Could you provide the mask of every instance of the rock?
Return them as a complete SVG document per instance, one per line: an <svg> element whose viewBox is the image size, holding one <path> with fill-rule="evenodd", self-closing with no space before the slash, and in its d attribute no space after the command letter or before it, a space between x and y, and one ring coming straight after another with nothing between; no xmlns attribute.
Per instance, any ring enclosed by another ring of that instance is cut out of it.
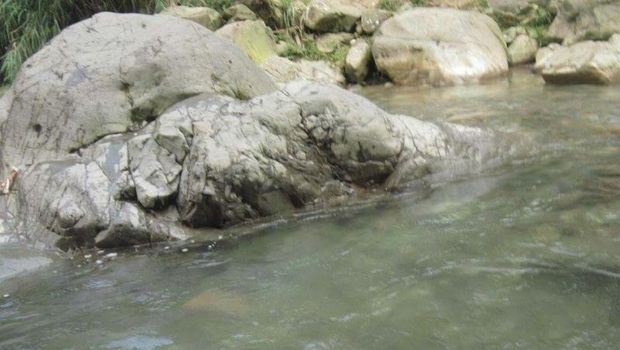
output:
<svg viewBox="0 0 620 350"><path fill-rule="evenodd" d="M372 46L373 55L377 68L397 84L408 85L422 84L443 85L477 82L484 79L500 76L507 72L508 66L505 44L498 26L490 17L476 12L437 8L418 8L399 14L385 21L375 34Z"/></svg>
<svg viewBox="0 0 620 350"><path fill-rule="evenodd" d="M223 17L229 22L244 21L248 20L253 21L259 19L257 15L250 9L246 6L242 4L235 4L226 9L223 13Z"/></svg>
<svg viewBox="0 0 620 350"><path fill-rule="evenodd" d="M348 46L351 41L354 37L352 33L328 33L320 36L316 39L316 43L318 50L324 53L331 53L341 46L344 45Z"/></svg>
<svg viewBox="0 0 620 350"><path fill-rule="evenodd" d="M138 201L144 208L159 208L166 207L170 202L177 190L180 178L181 167L173 153L162 147L156 142L154 137L150 135L143 135L129 140L127 147L129 163L129 167L134 184Z"/></svg>
<svg viewBox="0 0 620 350"><path fill-rule="evenodd" d="M304 60L294 61L281 57L273 56L266 61L262 66L266 73L276 82L280 84L295 80L305 80L342 85L347 81L341 71L325 61L312 61Z"/></svg>
<svg viewBox="0 0 620 350"><path fill-rule="evenodd" d="M527 32L525 28L521 26L514 26L516 27L511 27L506 30L503 32L503 36L504 40L507 45L511 44L519 35L527 35Z"/></svg>
<svg viewBox="0 0 620 350"><path fill-rule="evenodd" d="M347 55L345 61L345 73L349 79L354 82L363 82L365 79L368 72L369 64L372 57L372 53L370 44L363 40L359 40L352 46Z"/></svg>
<svg viewBox="0 0 620 350"><path fill-rule="evenodd" d="M125 135L106 138L84 149L81 156L71 154L62 160L41 162L29 168L18 183L16 209L21 228L31 239L51 241L66 249L74 247L112 247L145 243L184 237L195 228L228 226L255 218L285 213L300 208L329 206L348 201L360 192L403 189L410 181L424 179L428 181L442 174L454 175L496 165L498 161L511 154L514 148L505 135L497 135L487 130L444 123L436 124L385 112L364 98L335 86L296 80L280 90L245 101L211 93L196 96L173 105L138 135ZM135 182L137 199L120 199L114 196L115 185L128 169ZM140 191L141 181L158 189L152 195L155 210L146 209ZM180 134L159 145L157 135L175 135L174 127ZM177 186L167 186L181 176ZM159 189L171 190L162 194Z"/></svg>
<svg viewBox="0 0 620 350"><path fill-rule="evenodd" d="M363 13L361 17L361 26L363 33L368 35L372 35L379 27L384 21L393 16L393 12L379 9L372 9L374 10L369 10Z"/></svg>
<svg viewBox="0 0 620 350"><path fill-rule="evenodd" d="M538 48L538 44L536 40L526 35L521 34L516 37L513 42L509 45L508 50L508 57L509 61L512 65L516 65L533 62L535 59Z"/></svg>
<svg viewBox="0 0 620 350"><path fill-rule="evenodd" d="M551 45L541 49L537 52L535 69L540 72L546 83L557 84L611 84L620 82L620 34L616 34L606 42L584 41L568 46Z"/></svg>
<svg viewBox="0 0 620 350"><path fill-rule="evenodd" d="M0 129L0 159L5 170L8 165L17 166L62 157L69 153L78 151L107 135L125 132L139 128L156 117L173 104L190 96L210 92L248 98L272 91L276 88L267 75L230 42L221 38L196 23L168 16L101 13L65 29L47 45L25 62L13 85L0 104L0 118L6 118Z"/></svg>
<svg viewBox="0 0 620 350"><path fill-rule="evenodd" d="M215 10L208 7L199 7L177 6L170 6L160 13L162 15L166 15L173 16L193 21L213 31L214 31L221 27L223 22L222 16Z"/></svg>
<svg viewBox="0 0 620 350"><path fill-rule="evenodd" d="M546 33L546 39L561 42L566 45L585 40L607 40L615 33L620 33L620 2L607 0L564 0L559 3L557 15Z"/></svg>
<svg viewBox="0 0 620 350"><path fill-rule="evenodd" d="M246 21L229 23L220 29L215 33L230 40L233 42L257 64L262 64L270 57L277 55L277 48L271 30L266 26L262 20L250 21Z"/></svg>
<svg viewBox="0 0 620 350"><path fill-rule="evenodd" d="M304 23L305 27L313 31L320 32L353 32L356 22L361 18L364 8L352 0L312 0L308 5L304 18Z"/></svg>

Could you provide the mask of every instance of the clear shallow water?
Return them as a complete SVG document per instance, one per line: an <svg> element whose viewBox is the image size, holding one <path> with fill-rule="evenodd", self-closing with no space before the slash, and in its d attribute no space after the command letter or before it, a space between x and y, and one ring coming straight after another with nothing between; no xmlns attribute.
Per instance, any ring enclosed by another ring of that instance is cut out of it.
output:
<svg viewBox="0 0 620 350"><path fill-rule="evenodd" d="M5 349L223 349L618 349L620 342L620 87L545 87L536 77L517 71L508 83L436 89L366 88L359 91L389 110L434 119L482 125L529 135L539 144L538 153L528 159L440 187L421 198L405 197L364 209L342 211L335 215L301 220L265 227L260 235L213 250L196 243L183 254L178 247L123 254L98 264L80 259L57 261L45 270L0 282L0 348Z"/></svg>

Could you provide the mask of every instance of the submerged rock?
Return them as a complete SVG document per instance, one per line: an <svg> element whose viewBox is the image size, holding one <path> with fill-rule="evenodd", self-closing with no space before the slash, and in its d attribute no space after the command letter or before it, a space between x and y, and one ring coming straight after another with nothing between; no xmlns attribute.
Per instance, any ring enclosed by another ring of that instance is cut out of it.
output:
<svg viewBox="0 0 620 350"><path fill-rule="evenodd" d="M134 14L101 13L65 29L47 45L25 62L13 85L0 104L0 122L4 119L0 131L0 159L3 166L31 164L37 161L57 158L78 150L107 135L126 132L141 127L144 123L154 119L172 104L198 94L212 92L247 98L273 91L275 86L266 74L229 41L222 39L201 25L169 16L153 16Z"/></svg>
<svg viewBox="0 0 620 350"><path fill-rule="evenodd" d="M536 57L536 70L540 72L547 83L558 84L611 84L620 82L620 34L616 34L607 42L584 41L569 46L551 45L539 50Z"/></svg>
<svg viewBox="0 0 620 350"><path fill-rule="evenodd" d="M426 84L435 85L447 85L474 82L506 74L508 67L505 44L498 26L490 17L476 12L437 8L416 8L397 15L385 21L375 34L372 47L373 56L378 69L384 73L395 83L406 85Z"/></svg>

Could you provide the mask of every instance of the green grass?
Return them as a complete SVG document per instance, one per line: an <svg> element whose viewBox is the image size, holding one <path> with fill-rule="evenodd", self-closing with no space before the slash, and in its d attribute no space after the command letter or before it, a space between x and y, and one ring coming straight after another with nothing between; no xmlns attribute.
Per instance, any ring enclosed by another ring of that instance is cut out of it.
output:
<svg viewBox="0 0 620 350"><path fill-rule="evenodd" d="M287 47L281 55L292 60L304 59L314 61L321 60L330 62L339 65L343 64L349 49L349 45L342 45L338 47L331 53L325 53L320 51L314 41L307 38L302 39L300 44L297 43L289 37L279 33L277 36L279 40L283 40L287 43Z"/></svg>
<svg viewBox="0 0 620 350"><path fill-rule="evenodd" d="M180 5L197 6L208 6L220 11L232 4L235 0L0 0L0 44L0 83L8 84L13 81L23 62L42 47L47 42L64 28L72 24L102 11L121 12L154 13L158 12L173 3Z"/></svg>

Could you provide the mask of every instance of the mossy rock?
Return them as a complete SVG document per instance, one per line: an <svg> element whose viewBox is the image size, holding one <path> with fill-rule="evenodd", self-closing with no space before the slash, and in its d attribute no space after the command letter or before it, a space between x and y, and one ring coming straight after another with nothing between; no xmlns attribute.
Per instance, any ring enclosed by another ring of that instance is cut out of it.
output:
<svg viewBox="0 0 620 350"><path fill-rule="evenodd" d="M270 29L260 20L254 21L246 21L229 23L220 29L215 33L232 41L257 64L263 64L269 57L277 55L277 48Z"/></svg>

